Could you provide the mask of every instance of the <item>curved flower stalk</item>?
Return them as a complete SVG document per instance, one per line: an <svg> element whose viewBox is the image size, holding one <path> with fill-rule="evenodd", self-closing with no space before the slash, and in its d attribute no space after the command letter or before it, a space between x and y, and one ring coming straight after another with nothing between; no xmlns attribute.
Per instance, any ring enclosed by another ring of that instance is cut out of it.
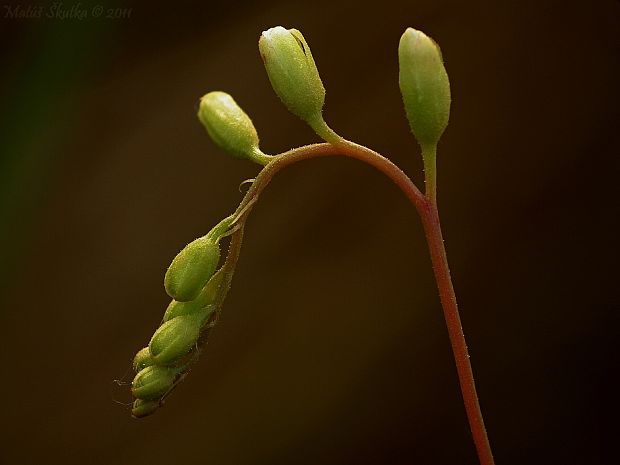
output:
<svg viewBox="0 0 620 465"><path fill-rule="evenodd" d="M161 325L155 332L148 346L140 350L134 358L134 368L137 373L132 384L132 393L135 398L132 411L134 417L141 418L155 412L197 359L200 347L215 324L230 286L242 243L244 225L258 199L275 174L290 165L306 159L327 156L347 156L371 165L387 176L399 187L419 213L424 228L459 378L465 407L479 459L482 465L490 465L494 463L481 412L444 246L436 199L436 161L437 145L448 123L451 101L449 81L440 50L436 43L422 32L409 27L401 37L398 52L400 70L399 83L406 114L412 132L420 146L424 163L425 189L423 194L406 174L388 159L368 148L343 138L329 127L322 115L325 91L307 41L300 31L277 26L262 33L259 42L259 50L273 89L288 109L311 126L326 143L306 145L275 156L266 155L260 150L258 134L249 117L228 94L218 91L208 93L201 99L198 117L215 143L232 156L253 161L263 166L234 213L220 222L206 235L191 242L175 257L165 276L165 289L172 299L164 314ZM218 270L220 259L220 241L230 235L230 245L223 264Z"/></svg>

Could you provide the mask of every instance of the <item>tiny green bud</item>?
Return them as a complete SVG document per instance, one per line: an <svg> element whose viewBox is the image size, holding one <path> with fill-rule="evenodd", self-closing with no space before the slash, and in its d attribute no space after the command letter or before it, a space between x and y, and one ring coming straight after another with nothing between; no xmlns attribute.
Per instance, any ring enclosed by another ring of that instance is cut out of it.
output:
<svg viewBox="0 0 620 465"><path fill-rule="evenodd" d="M220 252L219 245L216 238L212 238L208 235L197 239L186 246L173 260L165 275L164 284L166 291L170 297L180 302L186 302L194 300L198 295L203 287L214 273L218 264L220 256Z"/></svg>
<svg viewBox="0 0 620 465"><path fill-rule="evenodd" d="M446 128L449 117L451 98L449 80L444 65L440 49L434 41L423 33L412 28L408 28L400 39L399 50L399 83L407 116L412 131L421 146L435 146Z"/></svg>
<svg viewBox="0 0 620 465"><path fill-rule="evenodd" d="M260 151L258 134L249 116L244 112L230 95L224 92L214 91L203 96L200 101L198 116L213 141L222 149L237 158L248 159L261 164L267 156Z"/></svg>
<svg viewBox="0 0 620 465"><path fill-rule="evenodd" d="M196 316L200 328L207 322L209 318L217 309L216 305L210 304L202 305L196 302L199 300L198 299L188 302L180 302L173 300L166 309L163 319L164 323L169 321L177 317L187 315Z"/></svg>
<svg viewBox="0 0 620 465"><path fill-rule="evenodd" d="M138 352L135 356L133 362L133 367L136 372L138 372L154 363L152 358L148 347L145 347Z"/></svg>
<svg viewBox="0 0 620 465"><path fill-rule="evenodd" d="M321 115L325 97L325 91L309 47L301 32L295 29L288 29L278 26L263 32L259 40L259 50L273 89L288 109L303 120L310 123L316 121Z"/></svg>
<svg viewBox="0 0 620 465"><path fill-rule="evenodd" d="M180 302L173 299L168 306L165 311L163 318L164 323L178 316L185 315L193 314L199 310L201 306L197 299L187 302Z"/></svg>
<svg viewBox="0 0 620 465"><path fill-rule="evenodd" d="M146 400L151 400L158 399L168 392L173 386L177 373L176 369L154 365L142 369L135 377L132 383L132 395L136 398Z"/></svg>
<svg viewBox="0 0 620 465"><path fill-rule="evenodd" d="M188 302L179 302L173 299L168 306L164 314L163 321L166 322L178 316L185 315L198 315L201 322L201 327L205 323L217 308L215 304L222 284L224 280L225 274L224 270L220 269L211 277L196 299Z"/></svg>
<svg viewBox="0 0 620 465"><path fill-rule="evenodd" d="M152 358L157 365L168 365L177 361L189 352L195 345L200 334L200 319L193 315L182 315L174 318L166 322L156 330L149 344L150 353Z"/></svg>
<svg viewBox="0 0 620 465"><path fill-rule="evenodd" d="M161 406L159 400L150 400L136 399L133 404L132 409L132 416L135 418L142 418L152 414Z"/></svg>

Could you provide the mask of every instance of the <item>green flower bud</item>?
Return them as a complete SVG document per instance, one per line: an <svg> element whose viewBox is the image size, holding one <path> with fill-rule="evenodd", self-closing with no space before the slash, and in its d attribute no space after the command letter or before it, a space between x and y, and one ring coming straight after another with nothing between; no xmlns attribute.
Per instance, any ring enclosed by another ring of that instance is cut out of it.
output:
<svg viewBox="0 0 620 465"><path fill-rule="evenodd" d="M193 315L182 315L174 318L166 322L156 330L149 344L149 348L152 358L157 365L168 365L177 361L188 353L195 345L200 334L200 319Z"/></svg>
<svg viewBox="0 0 620 465"><path fill-rule="evenodd" d="M208 235L197 239L186 246L173 260L165 275L164 284L166 291L170 297L180 302L186 302L194 300L197 297L201 290L214 273L218 264L220 256L220 251L217 239L212 238Z"/></svg>
<svg viewBox="0 0 620 465"><path fill-rule="evenodd" d="M132 411L132 416L135 418L142 418L152 414L160 407L160 402L157 400L150 400L136 399L133 404Z"/></svg>
<svg viewBox="0 0 620 465"><path fill-rule="evenodd" d="M135 377L132 383L132 394L136 399L151 400L158 399L168 392L173 387L177 374L177 370L171 368L154 365L142 369Z"/></svg>
<svg viewBox="0 0 620 465"><path fill-rule="evenodd" d="M412 131L421 146L435 146L445 129L448 123L451 99L449 81L443 62L441 52L436 43L422 32L409 27L402 36L399 45L399 83L407 116Z"/></svg>
<svg viewBox="0 0 620 465"><path fill-rule="evenodd" d="M202 289L213 275L219 261L220 251L218 243L220 239L226 235L236 219L234 214L223 219L204 236L195 240L189 244L174 258L165 275L164 284L166 291L172 298L180 302L188 302L196 299Z"/></svg>
<svg viewBox="0 0 620 465"><path fill-rule="evenodd" d="M204 323L216 309L214 304L216 300L225 275L224 271L220 268L209 280L196 299L188 302L179 302L175 300L171 301L166 310L163 319L164 322L168 321L177 316L186 315L196 315L199 313L204 313L201 318Z"/></svg>
<svg viewBox="0 0 620 465"><path fill-rule="evenodd" d="M164 323L178 316L193 314L199 310L201 306L197 299L187 302L180 302L173 299L168 306L165 311L163 318Z"/></svg>
<svg viewBox="0 0 620 465"><path fill-rule="evenodd" d="M196 317L199 325L201 328L206 323L213 313L216 311L217 307L211 304L203 305L198 304L196 300L189 302L178 302L174 300L170 303L165 312L163 319L164 323L169 321L177 317L188 315Z"/></svg>
<svg viewBox="0 0 620 465"><path fill-rule="evenodd" d="M136 372L140 371L148 366L153 365L153 361L148 347L145 347L138 352L135 356L133 362L133 367Z"/></svg>
<svg viewBox="0 0 620 465"><path fill-rule="evenodd" d="M212 140L222 149L237 158L248 159L264 165L270 157L262 153L259 147L259 138L256 130L249 116L242 110L231 96L225 92L213 91L201 97L198 115L199 119L206 129Z"/></svg>
<svg viewBox="0 0 620 465"><path fill-rule="evenodd" d="M288 109L303 120L310 123L320 119L325 97L325 91L309 47L301 32L295 29L286 30L284 27L278 26L263 32L259 40L259 49L270 81L274 90Z"/></svg>

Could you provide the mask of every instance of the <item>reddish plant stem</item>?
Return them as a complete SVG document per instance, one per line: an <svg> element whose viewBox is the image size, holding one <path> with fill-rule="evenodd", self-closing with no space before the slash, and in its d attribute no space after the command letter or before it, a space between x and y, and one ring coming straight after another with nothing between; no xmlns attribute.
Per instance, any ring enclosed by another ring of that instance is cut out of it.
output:
<svg viewBox="0 0 620 465"><path fill-rule="evenodd" d="M325 143L306 145L275 156L263 169L255 179L236 211L235 214L245 216L251 211L252 207L251 203L255 202L262 191L276 173L287 166L303 160L328 156L346 156L360 160L376 168L390 178L403 192L419 211L425 205L426 201L424 196L406 174L390 160L371 150L353 143L348 142L343 144L333 144Z"/></svg>
<svg viewBox="0 0 620 465"><path fill-rule="evenodd" d="M465 407L473 438L481 465L493 465L494 462L479 403L467 346L463 331L455 293L450 274L437 205L437 185L436 146L422 146L422 155L424 163L426 205L422 210L418 209L423 224L444 315L454 356Z"/></svg>
<svg viewBox="0 0 620 465"><path fill-rule="evenodd" d="M236 211L239 221L243 222L252 209L259 195L276 173L287 166L303 160L326 156L342 155L357 159L374 167L387 176L399 187L416 208L421 218L425 232L438 289L455 361L466 412L481 465L495 465L481 412L468 350L463 332L454 290L450 274L439 218L436 200L436 171L434 163L434 154L425 157L426 195L422 194L408 176L390 160L367 148L341 138L338 142L308 145L294 149L273 158L258 175ZM233 235L230 247L238 247L235 243L241 236Z"/></svg>
<svg viewBox="0 0 620 465"><path fill-rule="evenodd" d="M434 272L454 357L465 407L474 442L481 465L493 465L494 461L479 402L469 355L458 309L455 293L450 274L436 203L429 201L421 217L425 232Z"/></svg>

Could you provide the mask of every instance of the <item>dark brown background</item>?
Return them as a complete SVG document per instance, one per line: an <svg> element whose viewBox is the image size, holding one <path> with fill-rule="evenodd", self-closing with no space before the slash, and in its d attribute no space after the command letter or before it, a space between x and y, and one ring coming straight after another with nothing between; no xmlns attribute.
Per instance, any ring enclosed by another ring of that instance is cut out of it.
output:
<svg viewBox="0 0 620 465"><path fill-rule="evenodd" d="M498 464L610 464L617 455L616 418L611 415L617 396L618 293L617 288L618 65L620 4L616 1L404 2L264 2L111 2L105 6L133 8L129 19L0 19L2 35L0 201L2 243L1 350L3 409L0 436L1 464L476 464L419 219L398 190L376 172L355 161L335 158L306 162L277 175L249 220L243 253L222 318L196 368L157 415L137 422L118 401L128 402L128 386L116 386L112 380L131 381L131 356L148 342L168 301L162 286L163 273L176 251L233 210L240 199L238 183L257 174L256 166L224 156L210 141L195 117L197 98L210 90L228 90L254 119L265 151L273 153L318 140L305 125L285 110L270 88L255 45L260 31L278 24L302 30L310 43L327 90L326 119L341 134L385 153L420 183L421 161L404 116L397 83L397 43L406 26L420 28L440 42L452 84L452 119L439 149L439 197L448 251L483 408Z"/></svg>

